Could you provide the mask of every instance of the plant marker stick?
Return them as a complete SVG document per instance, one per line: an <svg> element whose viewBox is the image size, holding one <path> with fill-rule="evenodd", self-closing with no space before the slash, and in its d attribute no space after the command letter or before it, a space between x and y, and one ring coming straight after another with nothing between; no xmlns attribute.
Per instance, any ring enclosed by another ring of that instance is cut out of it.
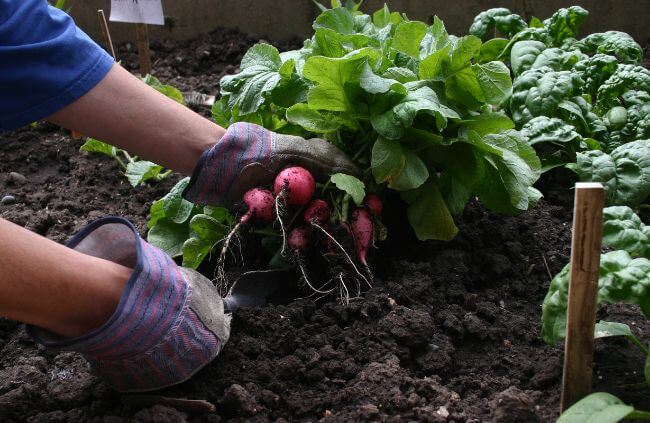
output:
<svg viewBox="0 0 650 423"><path fill-rule="evenodd" d="M142 23L136 23L136 31L138 47L138 55L139 59L140 71L141 76L145 76L151 72L151 64L149 44L148 33L146 24Z"/></svg>
<svg viewBox="0 0 650 423"><path fill-rule="evenodd" d="M601 183L576 183L572 240L570 280L568 299L567 322L561 403L562 412L591 392L594 344L594 327L595 327L603 220L603 209L605 201L605 192Z"/></svg>
<svg viewBox="0 0 650 423"><path fill-rule="evenodd" d="M104 40L111 54L115 61L117 61L115 52L110 34L108 27L106 18L103 9L98 9L98 15L100 26Z"/></svg>

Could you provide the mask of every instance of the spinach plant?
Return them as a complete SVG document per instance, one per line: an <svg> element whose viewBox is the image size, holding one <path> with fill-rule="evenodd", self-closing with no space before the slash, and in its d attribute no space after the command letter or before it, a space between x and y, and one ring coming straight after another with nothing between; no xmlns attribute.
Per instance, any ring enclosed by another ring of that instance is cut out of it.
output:
<svg viewBox="0 0 650 423"><path fill-rule="evenodd" d="M618 398L610 394L602 392L597 392L587 396L570 407L558 418L557 423L615 423L625 419L650 420L650 412L640 410L636 410L633 406L625 404Z"/></svg>
<svg viewBox="0 0 650 423"><path fill-rule="evenodd" d="M607 159L605 155L618 155L622 152L616 149L628 143L636 143L635 147L623 148L624 154L637 164L643 165L650 160L650 151L641 144L650 139L650 71L642 67L643 50L627 33L616 31L591 34L579 40L579 30L589 13L578 6L561 9L544 21L533 17L527 25L521 17L503 8L490 9L478 15L470 28L470 33L482 38L491 57L497 57L510 65L513 77L513 92L504 107L516 126L541 155L544 171L567 164L584 180L605 182L610 204L626 204L634 207L645 201L650 191L650 184L645 176L635 177L636 191L633 195L624 191L623 186L612 182L612 172L622 175L629 172L624 168L604 169L617 159Z"/></svg>
<svg viewBox="0 0 650 423"><path fill-rule="evenodd" d="M599 303L610 303L621 302L638 304L646 318L650 319L650 226L645 225L637 215L628 207L622 205L604 208L603 244L614 250L601 255L598 298ZM551 282L542 306L542 335L547 344L554 345L565 337L570 265L567 265ZM642 352L646 357L644 374L648 384L650 384L650 348L635 337L628 326L622 323L601 321L596 324L595 337L624 336L631 340Z"/></svg>

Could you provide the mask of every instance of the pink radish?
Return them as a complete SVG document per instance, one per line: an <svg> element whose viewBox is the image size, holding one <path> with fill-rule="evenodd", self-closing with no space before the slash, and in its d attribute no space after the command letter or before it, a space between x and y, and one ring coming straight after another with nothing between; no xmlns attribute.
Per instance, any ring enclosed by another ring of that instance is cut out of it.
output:
<svg viewBox="0 0 650 423"><path fill-rule="evenodd" d="M258 188L254 188L246 192L243 199L248 208L247 212L240 218L240 223L247 223L252 219L261 221L262 222L271 222L275 219L274 196L272 192L268 190Z"/></svg>
<svg viewBox="0 0 650 423"><path fill-rule="evenodd" d="M373 234L373 224L369 213L366 209L359 208L353 212L351 220L351 229L355 243L355 247L358 259L368 269L367 258L367 254L372 242Z"/></svg>
<svg viewBox="0 0 650 423"><path fill-rule="evenodd" d="M295 227L289 234L288 237L288 244L291 249L298 254L303 253L309 249L310 243L310 228L305 226Z"/></svg>
<svg viewBox="0 0 650 423"><path fill-rule="evenodd" d="M226 281L225 270L225 260L230 244L242 225L246 225L252 221L257 221L267 223L273 222L275 215L275 199L273 193L268 190L257 188L253 188L244 194L243 200L247 207L246 213L241 216L237 222L224 239L216 268L217 280L220 284L221 291L225 294L228 287Z"/></svg>
<svg viewBox="0 0 650 423"><path fill-rule="evenodd" d="M367 209L372 216L378 217L382 213L383 205L381 199L375 194L367 194L364 200L364 204Z"/></svg>
<svg viewBox="0 0 650 423"><path fill-rule="evenodd" d="M330 209L328 203L321 199L315 199L310 202L305 211L303 216L306 223L311 223L322 224L326 223L330 216Z"/></svg>
<svg viewBox="0 0 650 423"><path fill-rule="evenodd" d="M287 205L292 206L303 206L307 204L314 194L315 188L315 182L313 177L309 171L301 167L289 167L281 171L277 176L274 183L274 192L278 197L285 196Z"/></svg>

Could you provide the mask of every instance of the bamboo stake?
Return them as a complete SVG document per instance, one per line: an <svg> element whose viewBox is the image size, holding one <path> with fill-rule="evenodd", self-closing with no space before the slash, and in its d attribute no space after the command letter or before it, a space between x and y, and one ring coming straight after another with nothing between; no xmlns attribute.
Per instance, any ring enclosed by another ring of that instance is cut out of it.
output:
<svg viewBox="0 0 650 423"><path fill-rule="evenodd" d="M97 10L100 26L105 43L109 49L110 53L116 62L117 60L115 52L110 34L104 12L102 9Z"/></svg>
<svg viewBox="0 0 650 423"><path fill-rule="evenodd" d="M590 393L591 389L594 345L594 327L595 327L603 220L603 209L605 201L604 187L599 183L576 183L575 188L575 197L571 255L570 282L568 297L567 322L561 403L561 412Z"/></svg>
<svg viewBox="0 0 650 423"><path fill-rule="evenodd" d="M138 47L138 53L140 69L141 76L145 76L151 72L151 63L149 45L148 33L146 24L138 23L136 26L136 31Z"/></svg>

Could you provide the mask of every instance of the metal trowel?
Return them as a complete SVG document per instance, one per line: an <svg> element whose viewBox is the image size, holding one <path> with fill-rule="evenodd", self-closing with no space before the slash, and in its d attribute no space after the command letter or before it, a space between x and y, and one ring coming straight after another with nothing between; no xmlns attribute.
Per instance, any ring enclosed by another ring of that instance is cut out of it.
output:
<svg viewBox="0 0 650 423"><path fill-rule="evenodd" d="M223 299L224 305L226 312L231 312L241 308L255 307L263 305L270 301L277 302L286 301L295 297L297 290L295 273L293 270L279 269L271 269L273 270L255 271L246 272L242 274L231 287L228 293Z"/></svg>

